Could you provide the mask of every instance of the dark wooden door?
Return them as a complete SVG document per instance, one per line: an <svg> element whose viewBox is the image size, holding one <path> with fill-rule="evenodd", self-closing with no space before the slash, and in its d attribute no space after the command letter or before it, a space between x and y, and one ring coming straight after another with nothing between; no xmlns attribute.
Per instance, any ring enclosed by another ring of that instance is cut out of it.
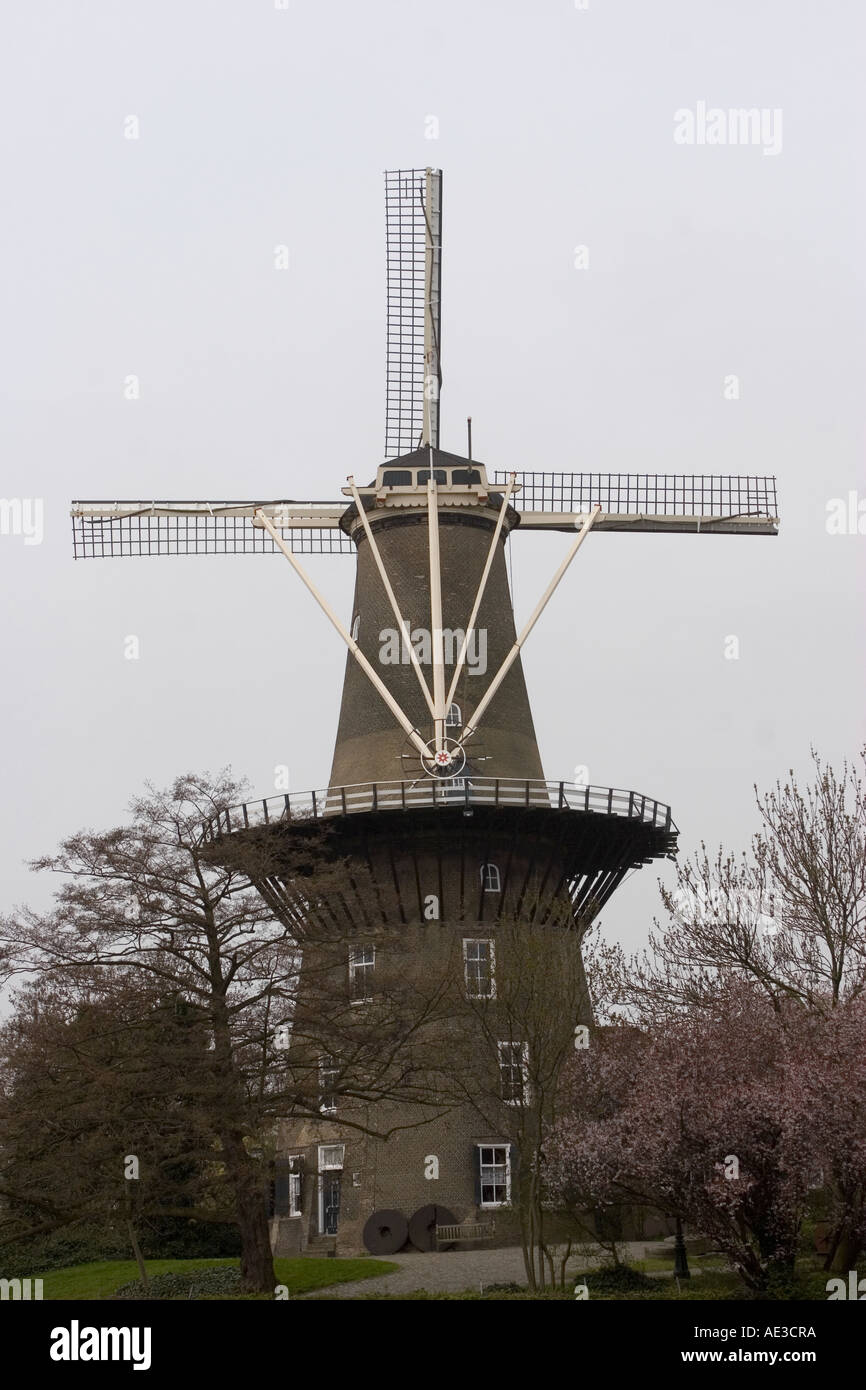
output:
<svg viewBox="0 0 866 1390"><path fill-rule="evenodd" d="M323 1187L323 1202L324 1234L333 1235L337 1233L340 1207L341 1173L324 1173L322 1177Z"/></svg>

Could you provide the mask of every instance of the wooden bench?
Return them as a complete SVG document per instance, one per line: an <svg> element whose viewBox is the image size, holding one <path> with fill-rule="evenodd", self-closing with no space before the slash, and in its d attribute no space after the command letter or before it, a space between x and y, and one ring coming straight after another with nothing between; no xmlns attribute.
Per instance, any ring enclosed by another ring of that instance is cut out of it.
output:
<svg viewBox="0 0 866 1390"><path fill-rule="evenodd" d="M437 1249L443 1245L459 1242L473 1242L491 1239L495 1234L495 1222L466 1222L459 1224L437 1225L435 1229L435 1236Z"/></svg>

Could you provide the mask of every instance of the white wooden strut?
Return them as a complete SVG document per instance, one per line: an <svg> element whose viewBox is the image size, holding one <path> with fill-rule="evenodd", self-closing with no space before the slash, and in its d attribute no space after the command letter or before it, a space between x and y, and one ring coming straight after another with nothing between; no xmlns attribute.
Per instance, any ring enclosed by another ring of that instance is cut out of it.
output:
<svg viewBox="0 0 866 1390"><path fill-rule="evenodd" d="M556 572L521 633L513 645L478 705L471 720L464 724L460 741L465 744L475 733L483 715L508 672L570 564L601 512L601 505L597 503L584 521L578 535Z"/></svg>
<svg viewBox="0 0 866 1390"><path fill-rule="evenodd" d="M446 711L450 708L463 667L484 593L495 556L497 544L505 518L510 498L516 482L516 474L512 472L504 494L501 507L474 603L459 654L450 688L445 700Z"/></svg>
<svg viewBox="0 0 866 1390"><path fill-rule="evenodd" d="M445 702L445 678L440 555L439 538L437 486L433 474L431 449L430 474L427 486L431 606L431 635L433 678L433 708L435 747L437 754L444 748L444 733L447 710Z"/></svg>
<svg viewBox="0 0 866 1390"><path fill-rule="evenodd" d="M411 634L408 622L402 617L397 600L387 573L371 526L353 476L349 475L347 480L367 537L380 576L401 634L401 639L404 643L417 676L431 716L435 716L434 704L415 649L411 641Z"/></svg>
<svg viewBox="0 0 866 1390"><path fill-rule="evenodd" d="M339 634L357 662L406 733L415 748L424 759L429 758L429 750L418 730L413 725L346 629L264 512L258 509L256 516L277 546L287 559Z"/></svg>

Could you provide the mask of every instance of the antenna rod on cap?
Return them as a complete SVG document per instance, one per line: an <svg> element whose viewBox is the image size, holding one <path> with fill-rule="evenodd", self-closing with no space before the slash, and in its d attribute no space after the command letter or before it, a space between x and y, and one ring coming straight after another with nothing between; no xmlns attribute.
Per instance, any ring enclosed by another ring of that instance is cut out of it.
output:
<svg viewBox="0 0 866 1390"><path fill-rule="evenodd" d="M467 457L471 461L472 459L472 418L471 416L467 418L468 453Z"/></svg>

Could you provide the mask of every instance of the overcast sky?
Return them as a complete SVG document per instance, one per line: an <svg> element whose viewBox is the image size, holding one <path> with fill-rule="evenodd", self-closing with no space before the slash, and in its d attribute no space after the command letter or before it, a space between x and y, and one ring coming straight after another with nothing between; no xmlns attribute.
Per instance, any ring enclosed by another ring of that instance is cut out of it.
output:
<svg viewBox="0 0 866 1390"><path fill-rule="evenodd" d="M2 534L2 904L46 901L51 887L23 865L73 829L114 825L144 781L229 764L263 795L273 794L275 764L288 764L294 791L323 786L329 774L345 655L281 556L73 561L68 513L71 498L336 498L348 472L371 478L382 454L384 411L384 169L432 165L444 169L442 447L464 453L466 415L472 414L474 454L491 468L777 474L783 528L778 538L591 535L526 648L525 669L547 777L568 779L584 763L593 783L636 789L671 804L686 854L702 840L739 849L756 827L752 788L808 769L810 743L837 763L864 739L864 535L827 533L828 502L866 494L864 478L864 12L859 0L661 0L542 0L411 1L127 0L8 5L2 44L2 497L44 500L44 541ZM567 536L516 535L510 542L518 620L529 613L568 544ZM609 934L638 945L659 906L654 868L631 876L603 916ZM766 138L754 144L699 143L700 107L766 111ZM350 616L353 558L311 557L309 566L345 619ZM694 143L674 140L687 126L679 111L695 113ZM276 245L289 246L289 270L274 269ZM140 660L124 659L127 636L140 639ZM128 376L139 377L140 399L124 399ZM739 660L724 657L728 637L739 639Z"/></svg>

